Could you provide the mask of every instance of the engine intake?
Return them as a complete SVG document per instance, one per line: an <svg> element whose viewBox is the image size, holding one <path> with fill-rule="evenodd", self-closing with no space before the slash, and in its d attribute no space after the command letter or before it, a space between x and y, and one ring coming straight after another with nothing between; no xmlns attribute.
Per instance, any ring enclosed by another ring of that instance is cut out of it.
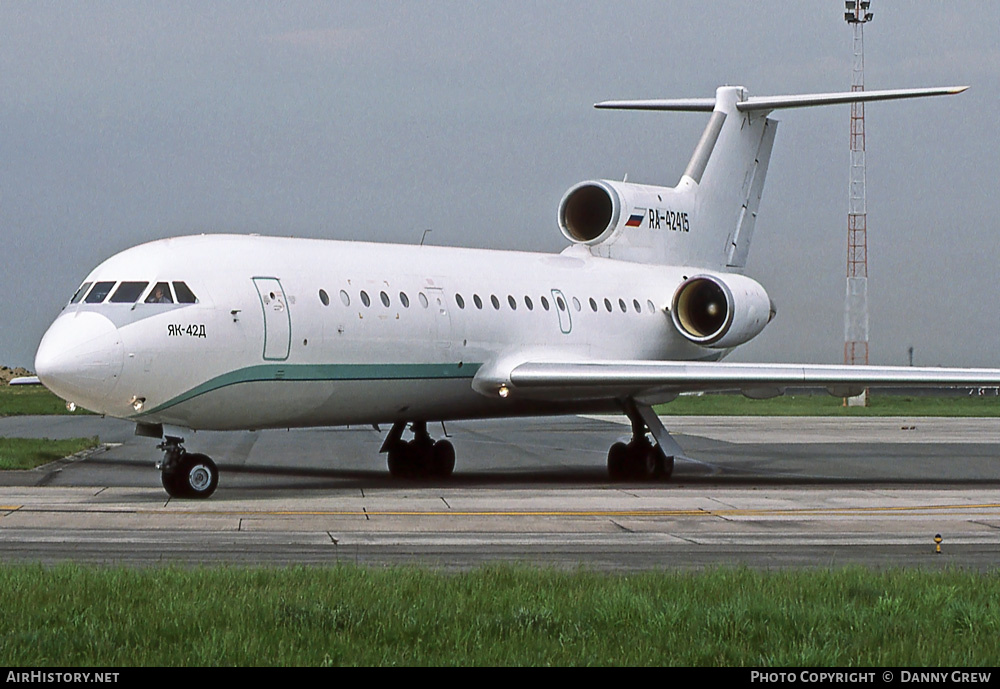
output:
<svg viewBox="0 0 1000 689"><path fill-rule="evenodd" d="M697 344L714 348L729 348L745 343L760 333L777 312L762 286L754 280L741 275L728 275L725 280L717 276L701 275L686 279L676 290L672 300L671 317L679 332L687 339Z"/></svg>
<svg viewBox="0 0 1000 689"><path fill-rule="evenodd" d="M616 190L606 183L598 181L591 181L578 184L568 190L560 202L558 216L560 229L567 238L576 243L598 244L613 233L619 222L622 204L620 196Z"/></svg>
<svg viewBox="0 0 1000 689"><path fill-rule="evenodd" d="M675 294L672 311L675 323L691 340L702 342L711 342L720 337L730 325L732 317L731 296L723 283L707 277L699 277L687 281Z"/></svg>

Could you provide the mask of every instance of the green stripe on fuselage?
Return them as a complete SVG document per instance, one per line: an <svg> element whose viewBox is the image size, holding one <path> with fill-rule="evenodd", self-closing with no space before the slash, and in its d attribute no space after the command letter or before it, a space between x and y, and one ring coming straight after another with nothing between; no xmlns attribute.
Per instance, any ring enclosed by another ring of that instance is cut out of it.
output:
<svg viewBox="0 0 1000 689"><path fill-rule="evenodd" d="M215 377L149 410L133 416L138 418L155 413L202 395L228 386L256 382L291 382L314 381L342 382L349 381L416 380L471 379L480 367L479 363L461 363L429 364L263 364L235 370Z"/></svg>

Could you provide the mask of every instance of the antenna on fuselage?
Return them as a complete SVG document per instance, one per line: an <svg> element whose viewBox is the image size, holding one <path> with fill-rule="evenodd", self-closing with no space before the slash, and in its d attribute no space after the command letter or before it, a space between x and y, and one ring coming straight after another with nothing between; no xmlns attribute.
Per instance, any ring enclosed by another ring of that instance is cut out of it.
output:
<svg viewBox="0 0 1000 689"><path fill-rule="evenodd" d="M422 235L419 246L423 246L427 234L433 231L431 230L433 229L425 229Z"/></svg>

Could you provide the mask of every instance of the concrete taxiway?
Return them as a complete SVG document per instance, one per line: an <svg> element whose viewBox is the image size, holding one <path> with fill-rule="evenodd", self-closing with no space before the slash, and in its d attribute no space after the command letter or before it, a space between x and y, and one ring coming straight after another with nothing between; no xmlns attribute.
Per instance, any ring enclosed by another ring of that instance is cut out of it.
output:
<svg viewBox="0 0 1000 689"><path fill-rule="evenodd" d="M448 569L501 561L614 570L744 564L757 567L867 565L994 568L1000 560L1000 419L883 419L683 417L666 419L691 459L678 461L672 481L665 483L608 483L604 466L607 446L628 430L618 417L528 419L447 424L460 458L455 476L447 482L417 483L390 479L377 452L383 434L366 428L196 434L186 442L190 450L211 454L223 473L216 496L206 501L170 500L159 486L155 441L133 437L131 424L81 416L0 419L0 435L61 437L97 435L108 445L87 457L61 461L35 471L0 474L0 559L8 561L72 561L136 565L212 563L269 564L425 564ZM943 535L942 553L936 555L933 536Z"/></svg>

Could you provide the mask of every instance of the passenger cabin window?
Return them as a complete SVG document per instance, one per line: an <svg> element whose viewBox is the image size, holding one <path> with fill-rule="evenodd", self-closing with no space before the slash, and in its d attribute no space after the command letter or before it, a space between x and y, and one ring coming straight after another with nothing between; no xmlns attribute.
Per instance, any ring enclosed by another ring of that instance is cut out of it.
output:
<svg viewBox="0 0 1000 689"><path fill-rule="evenodd" d="M111 281L96 282L93 287L85 299L85 303L94 304L102 303L111 291L115 283Z"/></svg>
<svg viewBox="0 0 1000 689"><path fill-rule="evenodd" d="M409 298L405 293L401 291L399 295L400 300L404 308L409 308Z"/></svg>
<svg viewBox="0 0 1000 689"><path fill-rule="evenodd" d="M122 282L118 287L110 299L110 303L135 303L148 286L149 282Z"/></svg>
<svg viewBox="0 0 1000 689"><path fill-rule="evenodd" d="M318 294L321 302L324 306L329 306L330 301L329 297L327 293L324 289L320 289Z"/></svg>
<svg viewBox="0 0 1000 689"><path fill-rule="evenodd" d="M173 301L168 283L164 282L158 282L153 288L145 300L145 303L166 304L171 304Z"/></svg>
<svg viewBox="0 0 1000 689"><path fill-rule="evenodd" d="M177 303L188 304L197 303L197 298L184 282L173 282L173 286L177 299Z"/></svg>
<svg viewBox="0 0 1000 689"><path fill-rule="evenodd" d="M90 282L84 282L80 287L74 294L70 302L72 304L77 304L83 297L92 283Z"/></svg>

